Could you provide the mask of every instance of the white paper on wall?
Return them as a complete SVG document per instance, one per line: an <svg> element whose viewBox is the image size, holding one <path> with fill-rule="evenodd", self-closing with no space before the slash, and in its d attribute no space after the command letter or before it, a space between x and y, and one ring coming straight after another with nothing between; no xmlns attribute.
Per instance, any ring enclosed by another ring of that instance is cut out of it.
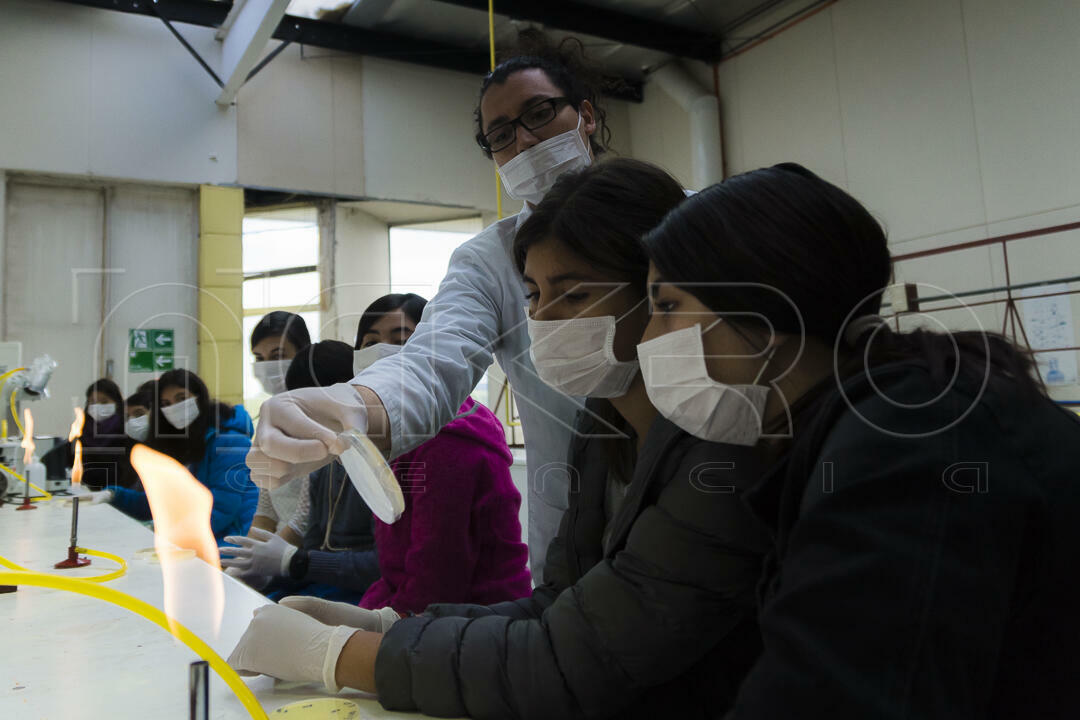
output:
<svg viewBox="0 0 1080 720"><path fill-rule="evenodd" d="M1031 348L1036 350L1057 347L1076 347L1076 342L1071 303L1072 295L1057 295L1053 297L1032 298L1020 301L1025 331ZM1065 385L1078 383L1077 351L1036 353L1040 374L1047 385ZM1066 292L1070 290L1068 282L1030 288L1017 292L1020 297Z"/></svg>

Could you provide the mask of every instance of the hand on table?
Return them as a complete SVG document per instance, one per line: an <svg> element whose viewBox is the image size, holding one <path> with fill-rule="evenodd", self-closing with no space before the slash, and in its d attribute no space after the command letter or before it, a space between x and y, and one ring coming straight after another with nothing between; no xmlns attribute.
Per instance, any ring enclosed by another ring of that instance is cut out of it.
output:
<svg viewBox="0 0 1080 720"><path fill-rule="evenodd" d="M284 606L271 604L256 609L253 619L228 659L228 664L242 675L264 674L283 680L302 682L321 683L332 692L340 690L336 680L336 670L339 657L346 643L355 633L364 631L344 626L328 626L303 613Z"/></svg>
<svg viewBox="0 0 1080 720"><path fill-rule="evenodd" d="M296 595L284 598L280 601L281 605L300 611L324 624L333 625L343 625L377 633L384 633L401 617L391 608L387 607L374 610L369 610L347 603L329 601L318 597Z"/></svg>
<svg viewBox="0 0 1080 720"><path fill-rule="evenodd" d="M80 505L93 505L111 502L115 494L113 490L101 490L97 491L72 492L74 496L79 498ZM64 502L64 506L72 506L74 498L67 498Z"/></svg>
<svg viewBox="0 0 1080 720"><path fill-rule="evenodd" d="M225 536L224 541L239 547L220 546L221 563L224 568L234 568L241 571L243 578L254 576L285 577L289 575L289 565L298 548L274 533L257 528L251 528L249 536Z"/></svg>

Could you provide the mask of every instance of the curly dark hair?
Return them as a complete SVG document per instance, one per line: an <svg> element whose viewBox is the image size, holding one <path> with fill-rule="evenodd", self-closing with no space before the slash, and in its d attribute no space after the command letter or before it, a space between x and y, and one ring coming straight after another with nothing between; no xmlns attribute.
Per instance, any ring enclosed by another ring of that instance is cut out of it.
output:
<svg viewBox="0 0 1080 720"><path fill-rule="evenodd" d="M488 158L492 156L484 141L482 116L480 104L491 84L503 84L513 73L534 68L542 69L549 79L569 100L575 109L580 109L581 103L586 100L593 106L597 130L589 139L594 157L598 157L609 148L611 133L606 122L607 113L600 103L600 97L610 84L603 74L598 64L586 58L583 44L576 38L568 37L556 44L538 28L528 27L519 32L514 43L501 49L498 54L496 67L483 78L474 114L477 141Z"/></svg>

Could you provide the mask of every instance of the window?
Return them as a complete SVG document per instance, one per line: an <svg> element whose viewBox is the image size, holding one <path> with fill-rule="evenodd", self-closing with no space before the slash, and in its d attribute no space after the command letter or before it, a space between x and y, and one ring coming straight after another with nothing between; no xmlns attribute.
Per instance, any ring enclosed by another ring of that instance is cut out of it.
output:
<svg viewBox="0 0 1080 720"><path fill-rule="evenodd" d="M320 240L317 212L313 207L258 212L246 215L243 222L243 268L244 276L242 296L245 353L247 360L244 364L244 391L245 405L254 416L266 396L252 371L252 357L247 343L256 324L266 313L276 310L295 312L305 319L313 343L320 339L321 318L319 301L321 288L318 267Z"/></svg>
<svg viewBox="0 0 1080 720"><path fill-rule="evenodd" d="M456 249L482 229L481 219L477 217L444 222L394 226L389 229L391 293L415 293L429 299L434 296L447 270L451 256ZM495 398L489 397L488 375L486 372L472 392L473 399L486 405Z"/></svg>

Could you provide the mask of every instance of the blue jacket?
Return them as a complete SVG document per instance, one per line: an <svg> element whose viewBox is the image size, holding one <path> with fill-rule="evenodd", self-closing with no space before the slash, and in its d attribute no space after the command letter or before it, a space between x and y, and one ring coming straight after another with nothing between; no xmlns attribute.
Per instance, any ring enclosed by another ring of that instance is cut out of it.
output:
<svg viewBox="0 0 1080 720"><path fill-rule="evenodd" d="M242 405L235 405L231 416L222 421L220 429L210 428L205 435L206 447L203 458L197 463L187 467L193 475L211 491L213 498L210 526L219 544L226 535L245 535L248 531L257 506L258 490L251 480L245 460L252 441L253 427L250 417ZM112 504L130 516L143 520L151 519L150 509L144 492L140 489L115 488Z"/></svg>

